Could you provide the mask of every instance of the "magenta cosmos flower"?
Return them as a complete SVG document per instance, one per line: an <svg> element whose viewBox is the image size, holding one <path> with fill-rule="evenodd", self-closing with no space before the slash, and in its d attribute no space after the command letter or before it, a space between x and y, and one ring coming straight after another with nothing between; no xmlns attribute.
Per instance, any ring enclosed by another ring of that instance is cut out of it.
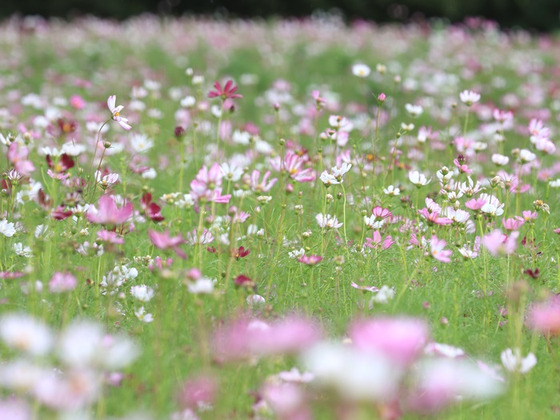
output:
<svg viewBox="0 0 560 420"><path fill-rule="evenodd" d="M94 206L90 207L86 215L89 221L93 223L111 225L118 225L122 224L132 216L133 210L133 205L129 202L125 203L121 208L118 208L112 196L108 195L102 195L98 202L98 209Z"/></svg>
<svg viewBox="0 0 560 420"><path fill-rule="evenodd" d="M131 127L128 123L128 119L121 116L120 113L125 106L120 105L116 106L116 95L110 95L107 101L107 105L112 114L112 119L118 123L122 128L130 131Z"/></svg>
<svg viewBox="0 0 560 420"><path fill-rule="evenodd" d="M242 95L235 93L237 91L238 87L234 85L232 79L226 82L223 88L217 80L214 85L215 90L209 92L208 97L210 98L221 97L223 100L230 99L242 98Z"/></svg>

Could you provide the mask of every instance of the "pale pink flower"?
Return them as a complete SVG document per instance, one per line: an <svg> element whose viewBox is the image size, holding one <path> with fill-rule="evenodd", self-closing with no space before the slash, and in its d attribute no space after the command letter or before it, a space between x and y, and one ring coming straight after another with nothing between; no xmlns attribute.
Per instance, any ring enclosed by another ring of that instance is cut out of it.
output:
<svg viewBox="0 0 560 420"><path fill-rule="evenodd" d="M476 364L462 358L456 359L438 358L423 362L414 372L413 384L414 388L408 397L406 403L408 409L425 414L434 413L458 401L466 399L483 400L496 396L504 390L501 382L479 368Z"/></svg>
<svg viewBox="0 0 560 420"><path fill-rule="evenodd" d="M460 100L468 106L470 106L475 103L476 103L480 100L481 96L481 95L475 92L469 90L465 90L460 93Z"/></svg>
<svg viewBox="0 0 560 420"><path fill-rule="evenodd" d="M315 180L316 174L312 167L304 168L305 163L309 160L301 156L288 149L283 160L278 156L270 160L270 165L277 171L287 173L289 177L299 182L311 182Z"/></svg>
<svg viewBox="0 0 560 420"><path fill-rule="evenodd" d="M242 359L253 356L277 355L294 353L306 348L321 338L321 332L317 325L308 319L292 316L283 319L268 323L255 319L241 319L219 329L216 333L214 339L215 351L220 358L225 360Z"/></svg>
<svg viewBox="0 0 560 420"><path fill-rule="evenodd" d="M119 244L123 244L124 242L124 238L120 237L116 232L105 230L101 230L97 232L97 235L98 239L104 242L110 243L118 245Z"/></svg>
<svg viewBox="0 0 560 420"><path fill-rule="evenodd" d="M502 223L505 229L509 231L516 231L525 223L524 219L518 216L514 218L502 219Z"/></svg>
<svg viewBox="0 0 560 420"><path fill-rule="evenodd" d="M179 404L184 408L189 408L193 410L203 409L207 409L212 406L217 392L218 385L215 379L210 376L205 375L197 377L185 381L179 393L179 398L178 396Z"/></svg>
<svg viewBox="0 0 560 420"><path fill-rule="evenodd" d="M265 401L270 405L279 420L313 420L312 412L306 403L307 401L305 393L300 385L292 383L282 383L278 384L272 383L268 383L262 388L260 392Z"/></svg>
<svg viewBox="0 0 560 420"><path fill-rule="evenodd" d="M509 236L502 233L501 231L496 229L482 238L481 242L491 255L496 256L503 254L508 255L514 253L517 247L517 239L519 235L519 231L513 231Z"/></svg>
<svg viewBox="0 0 560 420"><path fill-rule="evenodd" d="M125 106L120 105L116 106L116 95L110 95L107 101L107 105L109 109L112 114L112 119L118 123L122 128L130 131L131 127L128 123L128 119L121 116L120 113Z"/></svg>
<svg viewBox="0 0 560 420"><path fill-rule="evenodd" d="M560 296L555 295L543 302L537 303L532 305L529 311L527 323L530 328L539 332L545 335L555 336L560 335Z"/></svg>
<svg viewBox="0 0 560 420"><path fill-rule="evenodd" d="M257 193L261 193L270 191L270 189L274 186L278 179L274 178L269 180L268 179L271 173L268 170L263 177L261 182L260 177L260 172L254 169L250 177L250 184L251 190Z"/></svg>
<svg viewBox="0 0 560 420"><path fill-rule="evenodd" d="M28 404L23 401L18 400L14 399L10 399L6 400L0 400L0 418L7 420L32 420L32 409Z"/></svg>
<svg viewBox="0 0 560 420"><path fill-rule="evenodd" d="M50 281L49 282L49 289L51 293L62 293L68 291L74 290L78 284L77 280L73 274L65 272L55 272Z"/></svg>
<svg viewBox="0 0 560 420"><path fill-rule="evenodd" d="M431 237L430 246L430 253L433 258L442 262L449 263L450 261L450 257L453 251L444 249L447 243L444 239L438 239L435 235Z"/></svg>
<svg viewBox="0 0 560 420"><path fill-rule="evenodd" d="M425 321L413 318L391 318L381 317L376 319L358 321L351 326L349 335L354 346L361 350L379 353L400 364L408 365L415 361L422 352L428 340L429 334L429 329Z"/></svg>
<svg viewBox="0 0 560 420"><path fill-rule="evenodd" d="M29 150L26 146L21 145L17 142L14 142L9 145L7 156L9 160L14 166L14 167L18 173L24 176L29 176L35 169L35 168L32 162L28 160Z"/></svg>
<svg viewBox="0 0 560 420"><path fill-rule="evenodd" d="M186 242L181 235L171 237L169 232L167 229L164 233L159 233L153 230L148 230L148 234L151 241L157 248L162 249L172 249L178 256L182 258L186 258L186 253L179 247Z"/></svg>
<svg viewBox="0 0 560 420"><path fill-rule="evenodd" d="M89 206L86 216L90 222L99 224L116 225L124 224L132 215L133 211L133 203L127 202L120 208L118 208L112 195L102 195L98 202L98 209L94 206Z"/></svg>

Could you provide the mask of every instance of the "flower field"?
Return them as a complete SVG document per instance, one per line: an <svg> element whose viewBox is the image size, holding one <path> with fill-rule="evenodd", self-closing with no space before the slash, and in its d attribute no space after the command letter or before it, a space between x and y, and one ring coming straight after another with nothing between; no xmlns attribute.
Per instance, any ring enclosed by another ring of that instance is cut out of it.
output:
<svg viewBox="0 0 560 420"><path fill-rule="evenodd" d="M543 419L560 417L560 216L560 164L555 142L560 129L560 40L557 36L502 31L493 23L474 18L453 27L442 23L379 26L361 21L348 26L329 16L293 21L229 21L143 16L120 23L92 17L68 22L15 17L0 24L0 140L4 155L0 188L0 420L201 419Z"/></svg>

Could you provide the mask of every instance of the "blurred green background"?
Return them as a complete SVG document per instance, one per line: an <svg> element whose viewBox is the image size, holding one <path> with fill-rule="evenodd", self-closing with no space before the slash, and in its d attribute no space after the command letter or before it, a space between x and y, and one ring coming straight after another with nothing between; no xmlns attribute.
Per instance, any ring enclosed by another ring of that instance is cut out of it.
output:
<svg viewBox="0 0 560 420"><path fill-rule="evenodd" d="M543 31L553 31L560 28L560 0L355 0L169 0L0 0L0 18L5 18L13 14L28 15L56 16L70 18L87 14L122 19L142 13L151 13L179 15L188 14L199 14L246 18L263 17L294 17L307 16L318 11L338 13L348 21L362 19L380 22L398 21L403 22L427 19L435 17L444 18L452 22L463 21L466 16L480 16L497 22L503 27L519 27Z"/></svg>

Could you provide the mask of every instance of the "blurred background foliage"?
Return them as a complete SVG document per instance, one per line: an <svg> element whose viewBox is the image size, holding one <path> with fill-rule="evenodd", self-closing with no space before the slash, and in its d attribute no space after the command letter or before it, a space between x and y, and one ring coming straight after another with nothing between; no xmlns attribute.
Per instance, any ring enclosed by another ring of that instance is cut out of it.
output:
<svg viewBox="0 0 560 420"><path fill-rule="evenodd" d="M541 31L554 31L560 29L560 0L361 0L174 0L0 0L0 18L5 18L14 14L52 16L70 18L90 14L118 19L122 19L142 13L155 13L165 15L201 14L229 18L242 18L299 17L308 16L319 11L338 14L348 21L353 21L361 19L379 22L402 22L424 20L436 17L445 19L451 22L463 21L467 16L478 16L498 22L503 27L518 27Z"/></svg>

